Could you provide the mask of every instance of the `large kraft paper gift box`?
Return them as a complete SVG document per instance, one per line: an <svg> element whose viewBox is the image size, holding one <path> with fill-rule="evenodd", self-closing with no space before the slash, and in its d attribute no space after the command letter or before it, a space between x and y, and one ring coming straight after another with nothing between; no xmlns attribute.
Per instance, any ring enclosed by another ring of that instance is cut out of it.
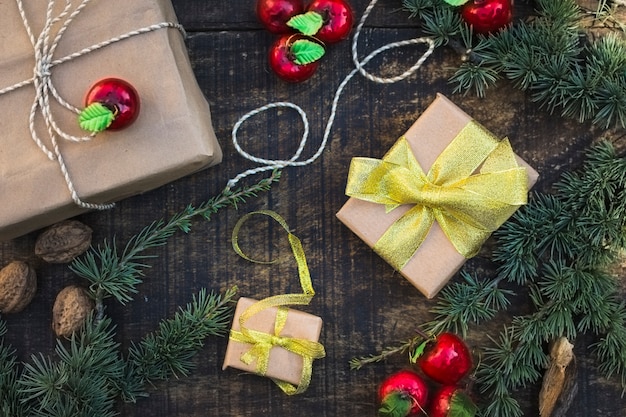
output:
<svg viewBox="0 0 626 417"><path fill-rule="evenodd" d="M304 365L303 357L279 346L275 346L270 349L267 369L263 376L296 385L300 383ZM319 339L323 322L320 317L301 311L289 308L284 326L280 332L280 336L317 342ZM244 363L241 358L252 348L252 344L236 341L231 338L228 344L223 365L223 369L230 367L252 373L258 373L258 360L249 363ZM278 308L273 307L262 310L247 320L246 326L252 330L270 335L274 334ZM235 311L232 328L233 331L241 332L240 319L241 315L259 301L249 298L241 297L238 302Z"/></svg>
<svg viewBox="0 0 626 417"><path fill-rule="evenodd" d="M493 136L452 102L439 93L435 100L401 138L404 142L424 173L428 172L445 149L459 137L466 135L469 126L487 136ZM424 239L413 253L407 257L403 266L394 268L428 298L434 297L460 268L470 256L462 255L435 220L427 231ZM389 249L377 250L379 242L392 226L396 227L407 219L405 214L414 208L415 204L402 204L390 210L387 206L352 195L336 215L338 219L391 264L398 264L397 260L391 261L402 248L390 246ZM519 200L525 200L528 191L538 179L538 173L509 148L509 159L512 165L517 165L510 172L516 172L521 188L517 193ZM466 148L459 149L460 160L481 159L472 157L475 152L471 136L463 137ZM501 190L506 190L509 184L488 180L487 193L499 194ZM406 227L400 231L403 239L396 239L396 243L413 234L416 229L412 227ZM512 205L503 217L509 217L519 206ZM454 172L455 167L445 167L444 171ZM399 140L392 149L396 152L400 144ZM380 186L383 190L390 185L385 183ZM501 143L494 136L494 142ZM457 221L449 218L450 223ZM383 160L388 157L390 150Z"/></svg>
<svg viewBox="0 0 626 417"><path fill-rule="evenodd" d="M114 77L126 80L138 90L141 102L139 118L125 130L98 133L91 141L77 143L58 138L58 145L72 183L80 199L90 203L109 203L156 188L172 181L220 162L222 155L212 127L208 103L200 90L192 70L181 30L169 27L133 36L49 68L52 84L62 98L78 109L83 108L85 94L92 84L103 78ZM89 210L74 203L57 161L49 159L32 138L29 128L29 116L35 97L33 83L0 95L0 132L2 143L0 150L0 194L3 202L0 206L0 240L10 239ZM66 29L53 54L54 60L138 29L164 22L177 22L170 0L109 0L88 2ZM15 1L0 2L0 90L33 77L35 63L34 50ZM50 95L50 112L61 130L71 135L85 136L78 126L76 114L61 106ZM48 0L23 1L24 13L36 39L45 24ZM35 131L49 150L53 147L39 108L35 118ZM66 2L57 0L54 5L55 16L62 12ZM52 28L50 43L54 38L62 22ZM81 0L71 0L71 12L80 4Z"/></svg>

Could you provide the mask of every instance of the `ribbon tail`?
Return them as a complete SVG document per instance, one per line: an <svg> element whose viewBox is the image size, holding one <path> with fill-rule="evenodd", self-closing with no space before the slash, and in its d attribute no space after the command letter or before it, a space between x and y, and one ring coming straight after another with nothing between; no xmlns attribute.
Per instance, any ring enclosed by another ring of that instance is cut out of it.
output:
<svg viewBox="0 0 626 417"><path fill-rule="evenodd" d="M272 379L277 386L287 395L296 395L305 392L308 388L310 384L311 380L312 372L312 358L304 356L303 359L303 369L300 380L297 386L282 380Z"/></svg>
<svg viewBox="0 0 626 417"><path fill-rule="evenodd" d="M452 244L459 253L468 259L476 255L479 251L481 246L490 236L492 232L484 228L478 227L440 211L436 211L434 215L439 226Z"/></svg>
<svg viewBox="0 0 626 417"><path fill-rule="evenodd" d="M398 220L390 226L380 239L374 245L373 250L389 263L395 269L399 271L406 265L413 255L421 245L428 234L435 219L432 210L423 206L414 206Z"/></svg>

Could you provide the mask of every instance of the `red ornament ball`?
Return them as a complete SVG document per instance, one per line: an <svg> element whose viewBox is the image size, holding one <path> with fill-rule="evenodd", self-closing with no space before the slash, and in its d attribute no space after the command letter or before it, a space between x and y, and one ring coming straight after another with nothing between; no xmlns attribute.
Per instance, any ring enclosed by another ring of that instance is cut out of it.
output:
<svg viewBox="0 0 626 417"><path fill-rule="evenodd" d="M445 332L437 336L434 341L428 343L422 356L419 357L418 364L423 373L433 380L442 384L452 385L456 384L469 373L473 365L471 353L468 347L462 339L456 335L452 333Z"/></svg>
<svg viewBox="0 0 626 417"><path fill-rule="evenodd" d="M292 17L299 14L304 13L304 4L302 0L257 0L256 7L256 13L259 20L268 31L277 34L289 33L293 31L287 24L287 21Z"/></svg>
<svg viewBox="0 0 626 417"><path fill-rule="evenodd" d="M512 0L470 0L462 6L461 13L463 20L473 27L474 32L484 34L494 32L504 27L510 23L512 19Z"/></svg>
<svg viewBox="0 0 626 417"><path fill-rule="evenodd" d="M297 57L295 53L292 49L295 43L301 40L307 40L312 38L299 34L286 34L278 38L271 47L269 51L268 58L269 66L279 78L287 82L296 83L302 82L312 77L319 66L320 60L305 64L300 64L296 62Z"/></svg>
<svg viewBox="0 0 626 417"><path fill-rule="evenodd" d="M86 94L85 101L85 106L98 102L113 112L114 118L107 130L118 130L126 127L135 121L138 116L140 108L140 102L138 93L132 85L122 79L114 78L105 78L95 83Z"/></svg>
<svg viewBox="0 0 626 417"><path fill-rule="evenodd" d="M307 7L307 11L312 11L317 13L323 18L323 24L319 31L314 36L323 42L329 44L336 43L345 39L349 36L353 25L354 18L352 9L349 3L345 0L313 0Z"/></svg>

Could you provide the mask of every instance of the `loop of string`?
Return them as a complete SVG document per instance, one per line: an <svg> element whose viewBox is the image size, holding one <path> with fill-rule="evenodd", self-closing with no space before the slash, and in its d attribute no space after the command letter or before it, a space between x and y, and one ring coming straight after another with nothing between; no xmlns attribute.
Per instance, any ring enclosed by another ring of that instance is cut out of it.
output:
<svg viewBox="0 0 626 417"><path fill-rule="evenodd" d="M35 64L32 78L14 84L0 90L0 96L32 84L36 92L29 115L29 129L32 139L42 152L52 161L57 161L74 203L86 209L96 209L100 210L112 208L115 204L94 204L83 201L78 195L59 147L58 138L74 142L82 142L92 140L95 134L80 137L68 134L59 127L51 111L50 103L52 99L71 112L79 114L81 110L64 100L53 84L51 76L53 67L72 60L117 42L136 36L164 28L174 28L185 34L183 27L179 23L167 22L162 22L132 31L88 47L61 58L54 59L54 54L64 34L72 22L88 4L92 0L84 0L72 10L71 0L66 0L63 9L58 15L54 15L56 0L48 0L45 23L40 34L35 35L31 27L23 6L23 0L16 0L17 7L23 22L24 27L34 51ZM42 115L52 150L48 148L40 137L35 126L38 112ZM52 31L57 23L61 24L55 35Z"/></svg>
<svg viewBox="0 0 626 417"><path fill-rule="evenodd" d="M363 14L353 36L351 52L355 67L344 79L337 88L332 102L330 115L321 141L317 150L311 157L302 161L298 160L308 139L309 125L306 114L301 107L289 102L277 102L268 104L253 110L241 117L234 126L231 136L234 147L240 155L249 160L263 165L245 171L228 181L226 188L228 190L235 186L241 179L251 175L270 170L280 169L290 166L296 167L311 164L322 154L328 141L335 118L340 97L345 87L355 74L359 73L371 81L378 83L389 84L403 80L416 72L435 49L435 43L431 38L421 37L389 43L373 51L359 62L357 49L358 39L368 16L378 0L371 0ZM298 149L290 159L284 160L271 160L256 157L243 150L238 141L237 134L242 124L252 117L264 111L280 107L292 108L298 112L304 126L304 131ZM391 49L411 45L422 44L427 44L428 49L408 70L397 76L386 78L374 76L365 70L364 66L381 53Z"/></svg>

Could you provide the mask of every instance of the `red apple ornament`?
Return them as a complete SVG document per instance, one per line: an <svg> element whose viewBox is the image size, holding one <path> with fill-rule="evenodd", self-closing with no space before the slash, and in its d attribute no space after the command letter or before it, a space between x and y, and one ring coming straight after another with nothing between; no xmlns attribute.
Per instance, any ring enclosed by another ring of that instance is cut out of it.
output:
<svg viewBox="0 0 626 417"><path fill-rule="evenodd" d="M445 385L435 392L431 400L431 403L429 408L428 417L472 417L476 415L477 411L477 407L463 389L455 386Z"/></svg>
<svg viewBox="0 0 626 417"><path fill-rule="evenodd" d="M454 385L467 375L472 368L472 358L469 349L463 340L453 333L446 333L439 334L434 340L431 339L422 344L423 352L415 352L418 354L417 363L422 372L433 380L442 384L450 385Z"/></svg>
<svg viewBox="0 0 626 417"><path fill-rule="evenodd" d="M391 375L384 380L379 388L378 396L381 405L379 409L379 416L384 417L411 417L421 415L425 408L428 398L428 387L421 377L416 373L410 370L401 370Z"/></svg>
<svg viewBox="0 0 626 417"><path fill-rule="evenodd" d="M97 82L90 88L85 97L85 109L79 114L79 124L84 129L93 132L98 132L106 129L111 130L117 130L125 128L134 122L138 116L140 108L140 102L138 93L132 85L122 79L114 78L106 78Z"/></svg>
<svg viewBox="0 0 626 417"><path fill-rule="evenodd" d="M349 36L353 23L353 14L350 4L345 0L313 0L307 7L307 12L314 12L320 15L322 21L321 28L313 36L325 43L329 44L338 42L345 39Z"/></svg>
<svg viewBox="0 0 626 417"><path fill-rule="evenodd" d="M296 83L304 81L310 78L315 72L319 65L319 60L325 53L324 47L314 39L304 35L298 34L286 34L277 39L270 49L268 59L270 68L282 79L288 82Z"/></svg>
<svg viewBox="0 0 626 417"><path fill-rule="evenodd" d="M292 32L292 29L287 24L289 19L304 12L304 4L302 0L257 0L256 5L256 13L259 20L267 30L273 33L280 34Z"/></svg>
<svg viewBox="0 0 626 417"><path fill-rule="evenodd" d="M512 0L470 0L462 6L461 13L463 20L473 27L474 32L484 34L494 32L502 28L511 22L512 18Z"/></svg>

